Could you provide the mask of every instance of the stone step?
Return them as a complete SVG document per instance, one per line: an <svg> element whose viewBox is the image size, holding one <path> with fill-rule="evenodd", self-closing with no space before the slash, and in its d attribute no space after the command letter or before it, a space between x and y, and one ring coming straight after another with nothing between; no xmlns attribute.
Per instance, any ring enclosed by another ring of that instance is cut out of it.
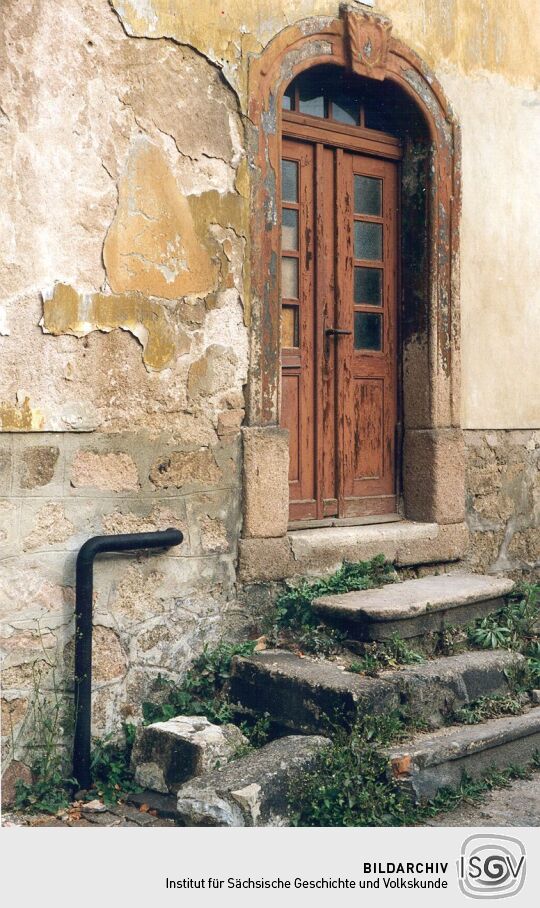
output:
<svg viewBox="0 0 540 908"><path fill-rule="evenodd" d="M269 713L275 723L287 729L303 733L323 732L328 730L328 720L348 728L358 719L367 714L377 715L402 708L410 717L421 718L434 728L443 723L454 710L482 696L508 693L509 687L506 672L524 657L504 651L474 651L383 672L374 678L349 672L338 662L302 657L287 651L269 650L233 660L230 694L232 701L253 712Z"/></svg>
<svg viewBox="0 0 540 908"><path fill-rule="evenodd" d="M277 724L293 731L308 734L328 730L328 717L344 726L353 724L358 715L368 713L377 714L396 709L400 703L397 689L386 682L349 673L335 663L298 656L292 652L268 650L249 657L234 657L230 681L230 700L255 713L268 713Z"/></svg>
<svg viewBox="0 0 540 908"><path fill-rule="evenodd" d="M326 622L347 631L351 638L358 641L383 641L391 639L394 635L408 639L422 636L431 632L440 631L449 626L463 626L475 619L483 617L501 608L504 604L504 597L513 590L514 582L508 579L460 572L403 581L380 588L320 597L313 602L312 606L317 615Z"/></svg>
<svg viewBox="0 0 540 908"><path fill-rule="evenodd" d="M407 743L387 749L386 753L389 759L389 774L409 788L418 801L425 801L434 797L441 788L448 786L454 788L458 787L465 773L472 778L480 778L493 768L501 769L516 765L523 766L529 764L540 747L540 707L534 707L522 715L497 718L475 726L460 725L443 728L431 733L417 735Z"/></svg>

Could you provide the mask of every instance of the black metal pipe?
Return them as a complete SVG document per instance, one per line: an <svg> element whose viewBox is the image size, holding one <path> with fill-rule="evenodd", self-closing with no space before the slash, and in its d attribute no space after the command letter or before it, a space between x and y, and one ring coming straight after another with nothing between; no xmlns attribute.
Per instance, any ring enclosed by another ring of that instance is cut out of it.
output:
<svg viewBox="0 0 540 908"><path fill-rule="evenodd" d="M98 554L153 548L166 548L180 544L183 540L183 533L174 527L163 531L97 536L91 538L85 542L79 551L76 562L75 657L74 689L75 695L75 721L73 763L73 775L81 789L88 789L91 784L90 762L91 740L92 639L93 583L93 568L94 560Z"/></svg>

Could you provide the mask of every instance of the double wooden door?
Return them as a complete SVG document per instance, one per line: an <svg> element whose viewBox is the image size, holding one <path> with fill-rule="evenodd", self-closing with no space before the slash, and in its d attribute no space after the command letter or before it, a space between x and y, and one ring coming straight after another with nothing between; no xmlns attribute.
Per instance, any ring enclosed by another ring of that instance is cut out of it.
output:
<svg viewBox="0 0 540 908"><path fill-rule="evenodd" d="M283 137L281 193L282 199L282 378L281 423L290 432L290 521L362 517L392 513L396 511L397 343L397 230L398 187L396 163L331 145Z"/></svg>

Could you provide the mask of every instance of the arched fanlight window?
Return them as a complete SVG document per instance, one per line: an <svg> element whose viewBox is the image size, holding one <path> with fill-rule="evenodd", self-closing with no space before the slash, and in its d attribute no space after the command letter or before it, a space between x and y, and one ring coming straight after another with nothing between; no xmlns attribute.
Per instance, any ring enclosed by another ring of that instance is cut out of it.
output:
<svg viewBox="0 0 540 908"><path fill-rule="evenodd" d="M388 92L383 92L381 84L352 74L343 68L330 65L320 65L303 72L290 83L283 96L282 105L283 110L294 112L301 115L326 119L348 126L366 128L393 134L399 133L399 111Z"/></svg>

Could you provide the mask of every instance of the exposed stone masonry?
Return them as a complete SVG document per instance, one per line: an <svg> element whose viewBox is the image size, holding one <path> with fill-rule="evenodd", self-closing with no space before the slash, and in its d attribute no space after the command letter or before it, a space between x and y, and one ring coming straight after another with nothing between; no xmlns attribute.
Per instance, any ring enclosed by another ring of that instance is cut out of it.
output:
<svg viewBox="0 0 540 908"><path fill-rule="evenodd" d="M464 433L467 453L466 496L467 521L471 532L471 549L469 560L476 571L524 572L538 577L540 569L540 431L499 431L469 431Z"/></svg>

